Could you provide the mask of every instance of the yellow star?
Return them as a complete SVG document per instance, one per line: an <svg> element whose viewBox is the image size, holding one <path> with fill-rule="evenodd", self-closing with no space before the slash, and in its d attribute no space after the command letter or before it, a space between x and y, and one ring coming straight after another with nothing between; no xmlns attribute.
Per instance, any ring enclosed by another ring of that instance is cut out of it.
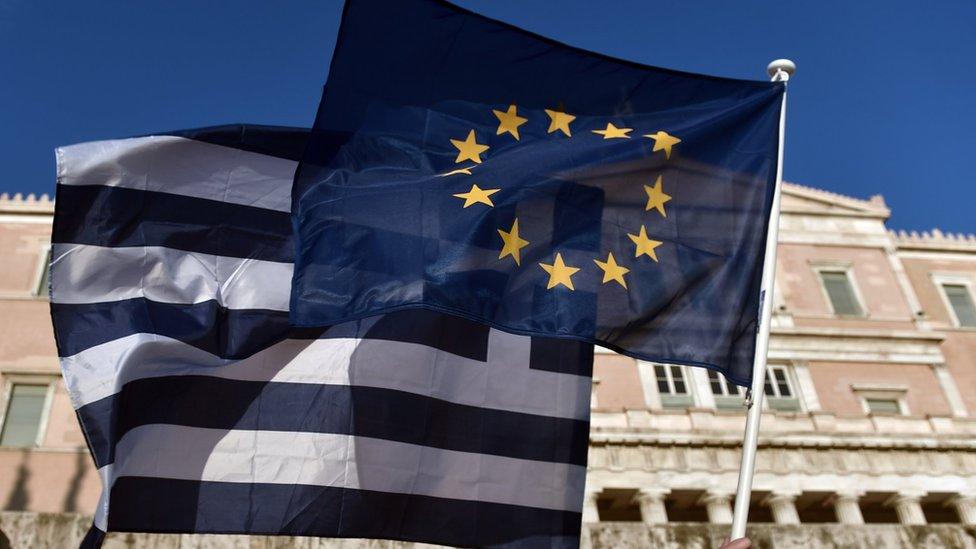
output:
<svg viewBox="0 0 976 549"><path fill-rule="evenodd" d="M476 203L481 203L493 207L494 205L489 197L501 189L481 189L474 183L467 193L454 194L453 196L459 198L464 199L464 203L463 208L467 208Z"/></svg>
<svg viewBox="0 0 976 549"><path fill-rule="evenodd" d="M530 243L519 236L518 219L516 218L510 231L507 232L500 229L498 231L503 241L503 248L500 253L498 259L502 259L510 254L518 265L520 265L520 250Z"/></svg>
<svg viewBox="0 0 976 549"><path fill-rule="evenodd" d="M476 143L475 131L472 129L465 140L461 140L451 139L451 143L459 150L455 163L459 163L468 160L480 164L482 161L479 155L489 149L489 146Z"/></svg>
<svg viewBox="0 0 976 549"><path fill-rule="evenodd" d="M646 255L656 262L658 262L655 249L663 243L660 241L652 240L648 238L645 227L642 225L638 235L630 234L628 232L628 236L636 246L635 258L638 258L642 255Z"/></svg>
<svg viewBox="0 0 976 549"><path fill-rule="evenodd" d="M550 124L547 133L552 133L558 130L563 132L567 136L571 136L569 125L576 117L572 115L559 111L545 109L546 114L550 117Z"/></svg>
<svg viewBox="0 0 976 549"><path fill-rule="evenodd" d="M655 152L660 150L664 150L666 155L666 159L669 159L672 151L673 146L681 142L679 138L673 136L663 131L659 131L654 134L647 134L643 136L656 140L652 152Z"/></svg>
<svg viewBox="0 0 976 549"><path fill-rule="evenodd" d="M652 208L657 210L663 217L667 217L666 211L664 206L666 202L670 201L672 197L663 191L663 176L658 176L654 186L644 185L644 190L648 196L645 211L650 211Z"/></svg>
<svg viewBox="0 0 976 549"><path fill-rule="evenodd" d="M551 289L559 284L563 285L571 290L575 290L570 277L581 269L565 265L560 253L556 253L554 264L547 264L541 263L539 264L550 276L546 289Z"/></svg>
<svg viewBox="0 0 976 549"><path fill-rule="evenodd" d="M594 261L598 267L604 271L602 283L605 284L612 280L617 282L625 289L627 289L626 281L624 279L624 275L630 271L630 270L617 264L614 257L610 251L606 263L595 259Z"/></svg>
<svg viewBox="0 0 976 549"><path fill-rule="evenodd" d="M512 104L507 111L492 110L494 114L499 120L499 125L497 129L496 135L500 135L504 133L508 133L515 137L516 141L520 139L518 127L527 122L527 118L518 116L516 110L516 105Z"/></svg>
<svg viewBox="0 0 976 549"><path fill-rule="evenodd" d="M620 138L630 138L627 134L633 130L630 128L617 128L612 123L608 123L605 130L592 130L593 133L603 135L605 140L607 139Z"/></svg>

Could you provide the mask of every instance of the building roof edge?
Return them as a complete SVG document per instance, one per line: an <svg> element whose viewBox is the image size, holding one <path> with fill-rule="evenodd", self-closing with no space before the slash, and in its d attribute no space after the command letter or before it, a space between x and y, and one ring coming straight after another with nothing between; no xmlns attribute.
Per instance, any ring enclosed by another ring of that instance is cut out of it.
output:
<svg viewBox="0 0 976 549"><path fill-rule="evenodd" d="M45 193L38 196L31 192L25 196L21 193L16 193L12 195L5 193L0 193L0 213L27 214L53 214L55 202L49 195Z"/></svg>

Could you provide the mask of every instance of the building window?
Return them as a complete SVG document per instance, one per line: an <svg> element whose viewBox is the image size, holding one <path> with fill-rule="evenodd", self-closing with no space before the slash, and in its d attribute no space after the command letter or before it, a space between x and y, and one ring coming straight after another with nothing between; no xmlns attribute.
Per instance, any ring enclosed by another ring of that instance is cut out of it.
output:
<svg viewBox="0 0 976 549"><path fill-rule="evenodd" d="M49 280L51 256L51 246L46 246L42 253L42 259L40 267L35 278L35 284L31 295L39 297L49 297Z"/></svg>
<svg viewBox="0 0 976 549"><path fill-rule="evenodd" d="M832 307L834 314L845 316L863 316L863 310L859 302L852 283L846 270L838 270L824 269L819 271L822 284Z"/></svg>
<svg viewBox="0 0 976 549"><path fill-rule="evenodd" d="M764 385L764 392L769 408L782 411L796 411L800 409L799 400L796 395L793 381L787 366L779 365L772 365L767 368ZM740 409L743 403L743 399L746 389L732 383L714 371L708 371L709 383L717 409Z"/></svg>
<svg viewBox="0 0 976 549"><path fill-rule="evenodd" d="M865 404L869 412L873 414L898 415L902 412L897 398L877 398L867 397L865 400Z"/></svg>
<svg viewBox="0 0 976 549"><path fill-rule="evenodd" d="M683 367L675 365L654 364L654 370L656 383L662 407L669 408L683 408L693 406L694 401L687 384Z"/></svg>
<svg viewBox="0 0 976 549"><path fill-rule="evenodd" d="M799 401L796 395L791 375L786 366L780 365L770 365L767 369L765 378L764 389L764 393L767 398L770 408L782 411L795 411L799 410Z"/></svg>
<svg viewBox="0 0 976 549"><path fill-rule="evenodd" d="M741 409L743 405L743 397L745 392L745 388L734 384L715 371L708 370L708 377L710 388L715 400L716 408L721 409Z"/></svg>
<svg viewBox="0 0 976 549"><path fill-rule="evenodd" d="M851 387L861 400L863 409L866 413L878 415L905 415L909 413L906 401L907 387L899 386L881 386L870 384L864 385L855 385Z"/></svg>
<svg viewBox="0 0 976 549"><path fill-rule="evenodd" d="M0 437L0 446L17 447L32 447L38 445L48 400L49 384L13 383L10 384Z"/></svg>
<svg viewBox="0 0 976 549"><path fill-rule="evenodd" d="M946 283L941 285L955 318L957 326L964 327L976 327L976 307L969 289L965 284L952 284Z"/></svg>

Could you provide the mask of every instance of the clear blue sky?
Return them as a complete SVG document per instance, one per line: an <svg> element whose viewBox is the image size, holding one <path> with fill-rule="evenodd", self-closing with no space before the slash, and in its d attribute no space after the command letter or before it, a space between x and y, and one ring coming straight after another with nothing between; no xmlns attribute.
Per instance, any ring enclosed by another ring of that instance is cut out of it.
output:
<svg viewBox="0 0 976 549"><path fill-rule="evenodd" d="M882 193L894 211L889 227L976 232L976 179L971 168L976 151L976 2L965 0L931 2L755 0L720 1L462 0L459 5L576 46L649 64L731 77L764 78L767 61L790 56L800 67L790 87L786 179L859 197ZM262 0L164 2L0 0L0 192L53 192L55 145L217 124L241 122L310 126L336 37L341 5L337 0L271 2Z"/></svg>

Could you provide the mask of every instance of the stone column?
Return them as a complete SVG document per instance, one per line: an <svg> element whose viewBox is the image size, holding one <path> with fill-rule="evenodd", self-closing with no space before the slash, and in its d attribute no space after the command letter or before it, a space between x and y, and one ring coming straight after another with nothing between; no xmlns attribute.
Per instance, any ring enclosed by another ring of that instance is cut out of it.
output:
<svg viewBox="0 0 976 549"><path fill-rule="evenodd" d="M595 523L599 522L599 515L597 505L597 500L600 492L586 492L584 495L584 499L582 513L582 523Z"/></svg>
<svg viewBox="0 0 976 549"><path fill-rule="evenodd" d="M976 525L976 494L960 494L947 501L946 505L952 506L958 514L961 523L965 525Z"/></svg>
<svg viewBox="0 0 976 549"><path fill-rule="evenodd" d="M670 493L670 490L664 489L642 489L636 494L635 499L640 509L641 516L643 524L666 524L668 521L665 504L665 496Z"/></svg>
<svg viewBox="0 0 976 549"><path fill-rule="evenodd" d="M925 494L925 492L917 491L905 491L894 495L886 501L887 504L894 507L899 519L900 523L906 525L922 525L927 524L921 505L920 500Z"/></svg>
<svg viewBox="0 0 976 549"><path fill-rule="evenodd" d="M775 524L801 524L795 504L795 498L800 494L796 492L773 492L764 499L763 503L770 507Z"/></svg>
<svg viewBox="0 0 976 549"><path fill-rule="evenodd" d="M708 514L709 522L713 524L731 524L733 519L733 514L731 504L732 493L726 491L710 490L699 499L699 503L705 506Z"/></svg>
<svg viewBox="0 0 976 549"><path fill-rule="evenodd" d="M833 497L832 501L838 522L842 524L859 525L863 525L864 521L862 513L859 506L859 498L864 494L860 492L839 492Z"/></svg>

